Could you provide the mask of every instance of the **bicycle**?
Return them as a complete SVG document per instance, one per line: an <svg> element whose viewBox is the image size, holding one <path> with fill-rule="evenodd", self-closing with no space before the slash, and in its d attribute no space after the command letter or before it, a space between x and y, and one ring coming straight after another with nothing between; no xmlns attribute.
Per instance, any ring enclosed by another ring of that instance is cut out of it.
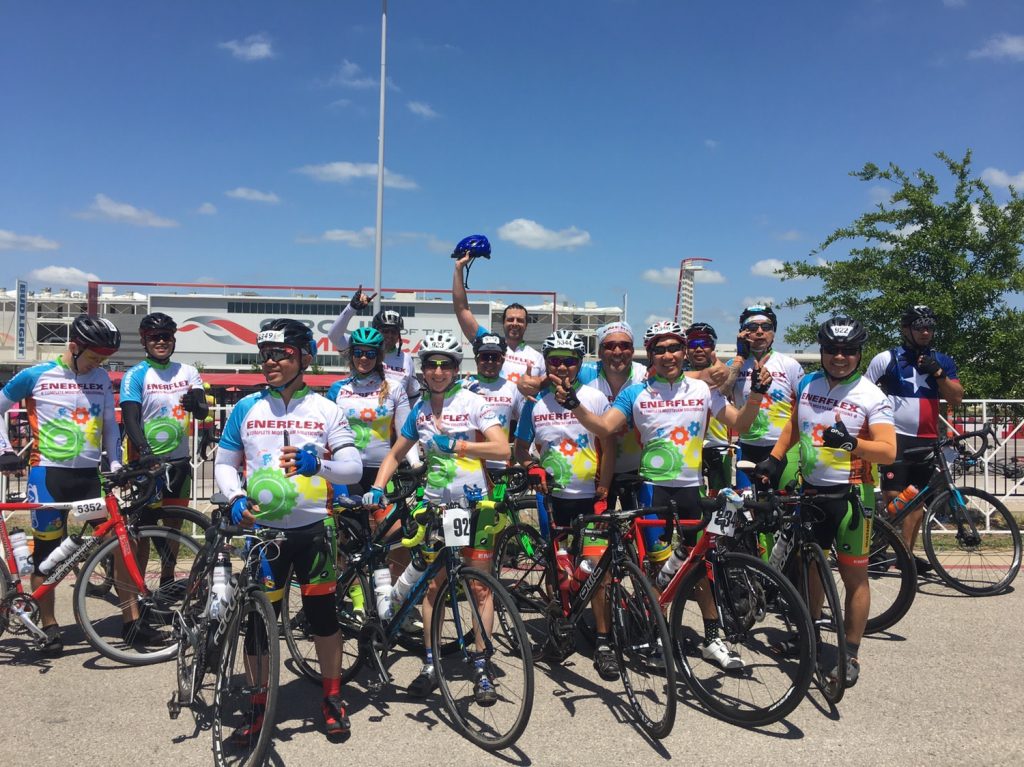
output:
<svg viewBox="0 0 1024 767"><path fill-rule="evenodd" d="M459 551L469 543L469 511L456 505L439 506L422 502L412 511L415 533L399 541L389 531L403 511L394 504L373 533L368 533L368 510L357 500L340 498L335 503L350 512L335 516L338 529L347 537L346 561L337 585L338 611L343 647L343 683L353 680L366 663L377 676L368 686L376 693L393 683L387 669L386 656L395 646L409 643L401 627L412 610L420 603L434 577L442 577L430 627L434 669L446 708L456 728L472 743L487 750L500 750L513 744L524 731L533 708L533 656L522 621L512 601L499 582L488 573L462 565ZM421 548L413 554L426 566L406 597L391 616L378 614L370 573L385 566L387 550L399 544L409 548ZM499 696L496 704L485 706L475 704L474 688L480 668L486 668ZM493 599L495 612L506 611L508 620L495 622L491 631L479 631L483 623L476 596L482 600L489 593ZM309 653L296 653L291 642L292 657L301 666L309 666ZM285 618L286 634L298 635L295 619Z"/></svg>
<svg viewBox="0 0 1024 767"><path fill-rule="evenodd" d="M184 586L181 606L173 612L173 629L177 647L176 686L167 705L170 718L175 721L184 707L198 714L209 706L215 765L222 766L254 767L263 763L274 729L279 682L280 649L277 619L259 579L260 557L285 537L280 530L268 529L248 530L230 523L230 501L218 493L210 499L217 507L203 547L196 556ZM231 575L231 553L241 555L244 564L237 575ZM250 543L243 552L233 548L232 539L243 536ZM210 706L201 693L209 690L206 677L215 674Z"/></svg>
<svg viewBox="0 0 1024 767"><path fill-rule="evenodd" d="M144 665L168 659L177 651L170 641L170 612L180 594L177 581L165 578L165 560L183 551L194 554L200 546L190 537L170 527L139 525L140 510L150 501L158 468L131 464L118 471L100 474L102 497L67 503L0 503L1 512L24 512L45 508L69 511L69 520L93 525L92 537L72 538L69 552L57 561L40 586L30 593L24 587L11 544L5 516L0 517L0 532L7 561L0 561L0 633L28 634L39 647L47 640L40 623L39 599L53 591L62 580L81 565L73 593L74 615L90 645L107 658L129 665ZM136 630L154 636L144 642L136 633L122 638L122 621L137 610ZM125 488L127 508L123 509L114 489ZM116 600L109 599L111 589L116 593Z"/></svg>
<svg viewBox="0 0 1024 767"><path fill-rule="evenodd" d="M987 423L981 430L937 439L933 445L904 450L904 459L932 460L935 465L935 472L927 485L894 516L888 517L894 528L901 529L905 519L915 511L925 510L921 526L923 547L928 560L938 577L953 589L971 596L996 595L1007 590L1019 572L1022 555L1022 542L1018 523L1004 504L991 494L981 489L954 485L949 447L973 461L986 452L989 437L995 437L995 429ZM965 441L980 438L980 446L970 453L966 453Z"/></svg>

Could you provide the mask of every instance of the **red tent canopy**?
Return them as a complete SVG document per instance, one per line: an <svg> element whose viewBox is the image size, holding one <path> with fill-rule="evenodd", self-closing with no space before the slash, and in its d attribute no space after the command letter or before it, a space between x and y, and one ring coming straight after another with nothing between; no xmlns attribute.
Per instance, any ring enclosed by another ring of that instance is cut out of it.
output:
<svg viewBox="0 0 1024 767"><path fill-rule="evenodd" d="M266 385L266 381L263 375L259 373L201 373L202 380L212 386L233 386L243 388L259 388ZM306 384L314 388L326 388L344 376L340 374L321 374L315 375L307 374L304 379ZM110 373L111 380L118 386L125 373L118 371Z"/></svg>

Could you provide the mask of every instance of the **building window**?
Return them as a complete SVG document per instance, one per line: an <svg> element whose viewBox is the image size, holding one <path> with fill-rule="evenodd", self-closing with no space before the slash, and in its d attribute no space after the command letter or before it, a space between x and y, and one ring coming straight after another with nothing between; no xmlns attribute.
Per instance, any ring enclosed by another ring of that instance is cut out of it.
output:
<svg viewBox="0 0 1024 767"><path fill-rule="evenodd" d="M40 322L36 324L37 344L66 344L68 341L68 336L69 326L65 323L52 323Z"/></svg>

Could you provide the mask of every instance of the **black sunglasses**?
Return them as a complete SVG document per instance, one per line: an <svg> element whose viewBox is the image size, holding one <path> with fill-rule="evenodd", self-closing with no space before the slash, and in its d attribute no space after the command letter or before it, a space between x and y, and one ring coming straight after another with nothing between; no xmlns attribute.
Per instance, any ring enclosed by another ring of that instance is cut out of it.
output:
<svg viewBox="0 0 1024 767"><path fill-rule="evenodd" d="M654 346L651 349L651 353L656 356L666 354L674 354L682 351L683 345L679 343L674 343L670 344Z"/></svg>
<svg viewBox="0 0 1024 767"><path fill-rule="evenodd" d="M295 350L284 347L264 347L259 349L259 357L263 363L269 361L280 362L292 358L297 355Z"/></svg>
<svg viewBox="0 0 1024 767"><path fill-rule="evenodd" d="M172 332L159 332L153 333L146 334L144 338L146 343L155 342L170 342L175 340L175 334Z"/></svg>
<svg viewBox="0 0 1024 767"><path fill-rule="evenodd" d="M861 354L861 348L857 347L829 344L823 344L820 349L825 353L831 355L841 354L848 357Z"/></svg>
<svg viewBox="0 0 1024 767"><path fill-rule="evenodd" d="M752 332L759 329L765 332L771 332L775 330L773 322L749 322L744 324L743 329Z"/></svg>
<svg viewBox="0 0 1024 767"><path fill-rule="evenodd" d="M478 355L478 359L479 361L491 363L500 361L502 357L501 353L486 352Z"/></svg>

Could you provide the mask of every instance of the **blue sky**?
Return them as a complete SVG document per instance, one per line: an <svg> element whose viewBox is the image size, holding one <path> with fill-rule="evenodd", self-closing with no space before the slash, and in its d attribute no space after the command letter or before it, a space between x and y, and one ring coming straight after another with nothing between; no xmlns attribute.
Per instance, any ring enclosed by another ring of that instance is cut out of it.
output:
<svg viewBox="0 0 1024 767"><path fill-rule="evenodd" d="M474 268L471 287L558 291L572 300L620 304L626 289L633 323L672 313L678 262L686 256L714 259L697 295L697 315L731 332L739 307L753 298L804 295L811 282L782 283L770 273L773 261L805 257L827 234L872 206L886 191L847 176L868 161L940 170L933 152L974 150L975 166L1004 200L1008 182L1024 186L1024 6L1017 0L849 0L845 2L708 2L604 0L533 2L391 0L389 6L384 285L447 288L452 244L469 232L490 236L495 258ZM380 29L380 2L0 2L0 287L26 277L33 286L82 287L85 272L109 279L350 285L372 283Z"/></svg>

